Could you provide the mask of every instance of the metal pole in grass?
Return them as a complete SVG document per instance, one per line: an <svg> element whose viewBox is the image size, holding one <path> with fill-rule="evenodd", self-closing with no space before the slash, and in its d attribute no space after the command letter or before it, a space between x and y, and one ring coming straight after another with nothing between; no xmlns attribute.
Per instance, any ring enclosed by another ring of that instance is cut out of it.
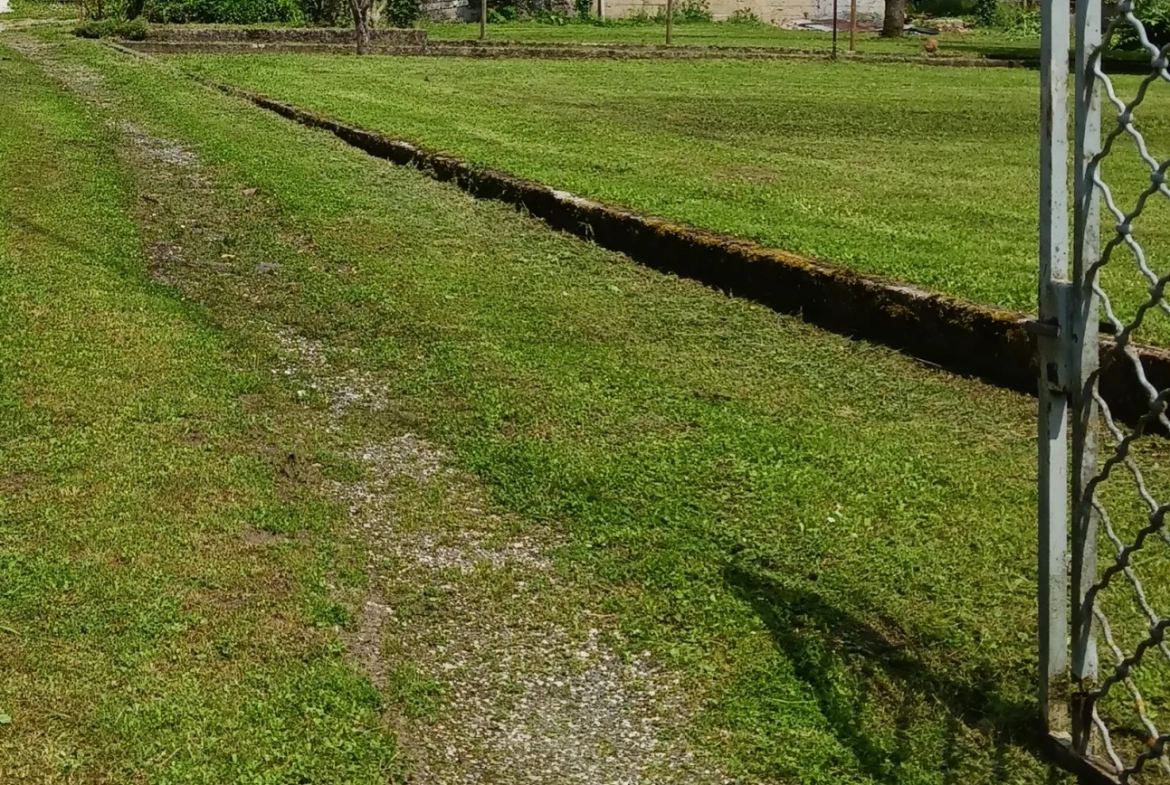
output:
<svg viewBox="0 0 1170 785"><path fill-rule="evenodd" d="M1096 603L1091 599L1100 579L1097 565L1098 525L1104 520L1086 492L1098 478L1098 405L1094 397L1099 358L1100 303L1095 280L1102 253L1100 216L1102 189L1096 185L1101 165L1101 88L1109 83L1094 74L1100 61L1093 56L1102 43L1102 6L1087 0L1077 0L1076 9L1074 108L1074 222L1072 318L1065 344L1066 355L1073 357L1070 372L1072 437L1072 602L1072 680L1082 691L1098 679ZM1087 753L1094 735L1094 721L1081 712L1072 713L1072 735L1074 751ZM1103 732L1101 739L1107 746L1109 735Z"/></svg>
<svg viewBox="0 0 1170 785"><path fill-rule="evenodd" d="M856 51L856 37L857 15L857 0L851 0L850 5L850 38L849 49L852 53Z"/></svg>
<svg viewBox="0 0 1170 785"><path fill-rule="evenodd" d="M833 0L833 15L832 38L832 58L837 59L838 16L838 0Z"/></svg>
<svg viewBox="0 0 1170 785"><path fill-rule="evenodd" d="M488 9L487 4L487 0L481 0L480 5L480 31L479 38L481 41L486 39L486 29Z"/></svg>
<svg viewBox="0 0 1170 785"><path fill-rule="evenodd" d="M1069 10L1067 0L1041 0L1040 129L1039 183L1040 191L1038 325L1047 329L1037 334L1039 376L1038 461L1038 534L1039 710L1048 734L1067 738L1070 729L1068 661L1069 641L1068 509L1069 490L1068 416L1071 386L1067 351L1063 342L1069 334L1068 221L1068 138Z"/></svg>
<svg viewBox="0 0 1170 785"><path fill-rule="evenodd" d="M667 0L666 5L666 44L671 46L672 42L673 12L673 0Z"/></svg>

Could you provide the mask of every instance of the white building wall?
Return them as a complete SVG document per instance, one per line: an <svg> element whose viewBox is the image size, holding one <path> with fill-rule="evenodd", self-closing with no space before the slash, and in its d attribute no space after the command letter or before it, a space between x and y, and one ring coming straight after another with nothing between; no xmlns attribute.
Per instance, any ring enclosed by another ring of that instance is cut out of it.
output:
<svg viewBox="0 0 1170 785"><path fill-rule="evenodd" d="M831 19L833 12L832 0L708 0L710 12L716 21L726 20L739 10L748 10L762 21L774 24L801 19ZM665 0L604 0L606 18L619 18L642 13L652 16L665 9ZM862 17L881 17L884 10L884 0L858 0L858 14ZM839 14L843 19L848 15L849 0L839 0ZM675 0L676 7L686 0Z"/></svg>

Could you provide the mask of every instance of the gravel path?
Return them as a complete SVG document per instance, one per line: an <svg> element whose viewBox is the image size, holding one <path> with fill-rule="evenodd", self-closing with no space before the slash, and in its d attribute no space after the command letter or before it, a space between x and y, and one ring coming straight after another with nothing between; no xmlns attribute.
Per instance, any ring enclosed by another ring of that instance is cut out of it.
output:
<svg viewBox="0 0 1170 785"><path fill-rule="evenodd" d="M456 471L445 452L415 434L405 433L389 440L362 445L349 454L366 467L366 477L356 482L332 484L332 492L349 507L353 531L368 544L376 592L350 645L375 680L385 684L389 670L408 666L439 687L442 706L434 716L404 721L398 727L413 765L414 782L441 785L471 783L553 783L605 785L732 782L688 749L681 730L694 711L682 684L657 666L647 652L629 656L606 619L577 604L572 591L558 584L549 553L557 543L546 533L517 534L517 523L491 512L475 479ZM286 334L281 337L291 367L300 367L306 384L327 394L332 418L343 417L333 401L382 402L385 393L366 383L355 387L352 371L328 372L325 346ZM405 614L396 613L384 597L425 596ZM419 515L422 504L435 512Z"/></svg>
<svg viewBox="0 0 1170 785"><path fill-rule="evenodd" d="M307 339L284 326L257 322L284 359L270 371L307 398L325 396L325 409L305 408L305 427L322 429L342 443L365 476L350 482L325 482L322 489L349 508L350 535L366 547L372 580L357 624L344 635L352 658L389 697L388 722L400 736L414 782L430 785L557 783L589 785L682 784L704 785L733 782L689 748L683 732L699 707L680 680L660 667L648 653L631 652L610 620L588 608L588 598L553 569L557 537L492 511L477 480L459 471L448 454L415 432L365 434L350 416L358 412L382 412L389 404L386 384L371 374L354 368L353 354ZM207 224L218 212L199 209L217 197L197 155L181 141L158 138L127 119L96 73L58 59L50 45L8 40L103 114L123 140L125 159L138 170L140 192L149 205L138 216L156 276L197 298L211 286L239 288L233 294L247 301L247 279L280 274L279 264L251 265L239 259L207 258L207 237L226 228ZM402 703L404 674L437 696L429 710L412 710Z"/></svg>

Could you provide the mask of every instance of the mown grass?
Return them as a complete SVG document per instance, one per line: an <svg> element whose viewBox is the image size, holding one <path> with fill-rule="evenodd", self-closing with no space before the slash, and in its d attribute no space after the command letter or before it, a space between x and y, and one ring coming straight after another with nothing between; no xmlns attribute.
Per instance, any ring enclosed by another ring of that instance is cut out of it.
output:
<svg viewBox="0 0 1170 785"><path fill-rule="evenodd" d="M362 562L336 540L336 512L317 498L282 490L270 455L295 450L281 423L290 422L287 399L270 389L269 374L232 350L204 311L148 277L139 238L130 217L130 183L117 164L110 131L15 51L0 46L0 253L0 673L0 782L384 783L397 773L395 741L381 729L381 698L345 659L333 626L347 616L327 586L362 586ZM248 540L252 526L278 530L283 536Z"/></svg>
<svg viewBox="0 0 1170 785"><path fill-rule="evenodd" d="M64 20L77 20L79 16L78 5L64 2L41 2L37 0L11 0L10 5L10 12L0 16L0 23L25 19Z"/></svg>
<svg viewBox="0 0 1170 785"><path fill-rule="evenodd" d="M576 193L754 240L972 300L1024 311L1034 310L1037 272L1038 180L1038 76L1026 71L768 62L618 62L300 57L186 56L185 68ZM1127 252L1120 252L1104 280L1121 313L1132 315L1148 286ZM1120 203L1129 205L1150 179L1129 142L1121 142L1106 169ZM1170 255L1170 203L1152 200L1136 231L1157 266ZM1170 136L1170 95L1153 90L1136 116L1158 154ZM1119 78L1119 92L1131 95L1137 78ZM1164 324L1146 331L1153 339L1170 339Z"/></svg>
<svg viewBox="0 0 1170 785"><path fill-rule="evenodd" d="M337 141L177 78L169 70L83 41L60 43L56 55L94 68L121 100L120 112L157 135L182 140L197 152L227 204L246 184L264 196L268 217L244 210L224 240L235 253L281 262L276 284L239 283L208 289L209 309L223 329L261 317L328 344L389 384L395 404L418 415L412 423L485 481L496 507L560 534L559 579L580 588L626 632L632 652L650 648L705 704L694 735L728 771L750 782L863 783L1040 783L1050 774L1034 755L1035 593L1034 401L921 367L890 351L813 330L800 322L647 269L545 228L498 204L476 202L452 188L369 158ZM408 709L422 715L443 709L410 696L414 688L398 676ZM1151 586L1166 572L1151 560Z"/></svg>
<svg viewBox="0 0 1170 785"><path fill-rule="evenodd" d="M961 773L972 782L1041 782L1047 771L1029 752L1034 676L1032 401L921 368L888 351L817 332L794 320L651 271L541 227L500 205L479 203L411 172L379 163L335 141L177 80L153 65L73 42L68 48L121 90L135 119L158 134L187 140L225 181L258 186L288 223L314 240L315 254L281 253L288 284L258 306L304 333L339 347L361 347L365 370L392 380L394 397L421 416L421 427L487 483L496 504L564 534L559 569L619 621L635 652L647 647L686 675L690 688L708 705L696 734L728 769L752 781L855 782L942 782Z"/></svg>
<svg viewBox="0 0 1170 785"><path fill-rule="evenodd" d="M488 30L488 40L526 42L644 44L665 44L665 23L615 20L607 23L581 23L551 24L532 21L518 21L490 24ZM688 22L676 24L673 29L673 44L687 46L776 47L803 50L827 50L832 48L832 34L797 30L788 30L758 22ZM980 31L967 34L941 34L934 36L940 56L1014 55L1024 57L1038 55L1038 40L1001 33ZM885 39L875 33L864 32L857 35L857 51L862 53L912 55L924 54L927 37L911 35L901 39ZM473 40L479 37L479 23L422 23L431 40ZM838 47L843 54L848 48L848 24L842 21L838 37Z"/></svg>

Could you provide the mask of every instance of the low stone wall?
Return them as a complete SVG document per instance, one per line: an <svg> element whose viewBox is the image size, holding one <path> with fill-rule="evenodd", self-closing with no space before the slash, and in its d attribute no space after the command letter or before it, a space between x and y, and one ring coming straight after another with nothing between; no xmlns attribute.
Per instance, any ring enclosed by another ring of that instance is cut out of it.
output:
<svg viewBox="0 0 1170 785"><path fill-rule="evenodd" d="M530 43L490 41L430 41L424 36L420 42L401 42L373 39L371 50L374 54L442 56L476 58L595 59L635 60L646 59L729 59L826 60L830 53L824 49L807 50L772 47L673 46L657 45ZM144 41L123 41L118 44L128 50L144 54L251 53L353 54L353 39L350 33L329 43L246 39L224 40L209 36L199 40L168 40L152 37ZM1034 63L1018 60L921 55L857 55L841 52L841 61L900 63L938 66L1003 68L1034 67Z"/></svg>
<svg viewBox="0 0 1170 785"><path fill-rule="evenodd" d="M247 54L251 55L274 54L303 54L356 55L356 49L351 35L350 40L344 43L319 43L224 41L185 42L163 41L126 41L119 44L122 48L137 54L150 55L203 54ZM370 53L376 55L422 55L426 44L402 45L376 42L371 44Z"/></svg>
<svg viewBox="0 0 1170 785"><path fill-rule="evenodd" d="M150 26L145 37L147 42L200 43L221 43L230 42L253 43L315 44L352 44L354 37L353 29L331 28L262 28L226 27L159 26ZM427 39L426 31L418 29L379 29L371 31L371 43L396 46L423 46Z"/></svg>

